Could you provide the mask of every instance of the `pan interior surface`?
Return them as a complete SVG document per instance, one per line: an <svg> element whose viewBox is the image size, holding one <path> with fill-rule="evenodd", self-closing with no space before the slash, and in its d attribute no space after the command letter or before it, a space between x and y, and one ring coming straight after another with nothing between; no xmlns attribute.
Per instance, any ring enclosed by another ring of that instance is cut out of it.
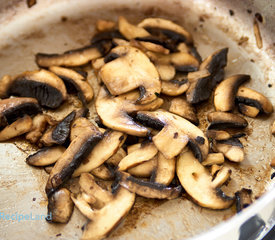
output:
<svg viewBox="0 0 275 240"><path fill-rule="evenodd" d="M275 107L275 52L273 42L275 38L268 23L259 25L262 31L263 43L263 49L257 48L253 31L253 19L256 11L255 6L245 6L237 1L208 1L196 0L174 1L156 0L138 1L116 0L98 1L78 0L40 1L31 8L27 8L25 1L17 1L7 6L3 6L0 15L1 34L0 39L0 77L6 74L15 75L27 70L33 70L37 69L33 56L38 52L57 53L87 45L93 35L95 23L99 19L116 20L121 15L126 17L131 22L136 23L147 17L163 17L174 21L185 27L193 36L198 51L204 58L220 48L229 47L228 63L225 69L227 77L234 74L251 74L252 80L245 85L260 92L269 98ZM49 224L43 219L29 220L23 219L19 220L19 215L26 215L39 216L47 214L47 198L44 190L48 175L42 170L28 166L25 162L26 157L37 149L22 139L0 144L1 159L0 164L0 211L9 214L17 214L17 220L0 220L0 239L23 240L35 236L36 239L60 239L79 239L82 233L81 228L87 221L76 208L68 224ZM215 211L199 207L186 198L180 198L168 201L161 200L146 200L138 197L134 206L130 213L119 227L110 235L109 239L117 240L128 239L182 239L191 237L208 230L212 227L232 217L235 212L234 207L221 211ZM272 172L270 165L271 159L275 157L274 153L275 139L270 133L270 127L275 118L274 113L267 118L246 118L249 123L247 130L247 137L244 143L246 158L241 164L226 163L232 170L231 181L223 190L231 195L242 188L252 188L254 198L259 197L271 187L270 177ZM56 115L60 120L74 108L75 99L71 100L55 113L49 110L49 114ZM206 123L207 112L213 111L202 106L199 112L199 117ZM89 73L89 79L96 93L99 86L93 73ZM95 110L92 102L90 107L92 119ZM76 191L77 186L72 182L72 191Z"/></svg>

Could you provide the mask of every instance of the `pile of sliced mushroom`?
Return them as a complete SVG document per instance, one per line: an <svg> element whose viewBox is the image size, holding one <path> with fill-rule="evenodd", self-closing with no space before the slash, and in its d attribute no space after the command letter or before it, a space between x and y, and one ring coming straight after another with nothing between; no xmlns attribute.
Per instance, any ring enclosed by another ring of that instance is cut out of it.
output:
<svg viewBox="0 0 275 240"><path fill-rule="evenodd" d="M65 223L69 221L75 205L81 213L91 221L85 226L82 239L96 240L106 237L130 211L135 202L136 195L147 198L162 199L173 199L181 196L184 190L192 201L200 206L212 209L225 209L231 207L237 198L237 206L238 212L251 203L250 191L239 186L239 192L226 195L221 188L229 180L232 170L224 165L225 161L241 162L246 158L242 139L243 133L233 134L231 129L244 130L248 125L247 117L256 117L260 114L269 114L273 112L272 104L265 96L258 92L242 85L250 79L250 75L238 74L224 78L226 70L228 48L220 49L202 60L194 45L192 36L183 27L168 20L157 18L147 18L135 26L122 16L117 22L99 20L96 27L98 31L93 37L89 46L59 54L45 53L36 53L36 63L41 69L25 72L14 77L6 75L2 78L0 88L0 141L5 141L18 136L23 136L32 143L40 147L39 151L27 157L26 162L33 167L44 167L49 176L45 189L48 197L48 210L53 216L50 222ZM46 114L48 109L59 109L68 99L70 94L77 94L82 104L61 120L57 120ZM195 108L202 102L208 100L212 96L215 110L207 114L209 125L205 132L202 127ZM95 72L101 87L95 92L88 81L84 68ZM74 194L70 192L69 178L79 179L80 192ZM99 120L94 122L87 117L90 107L94 104ZM275 134L275 122L272 127L272 133ZM173 181L176 177L180 181Z"/></svg>

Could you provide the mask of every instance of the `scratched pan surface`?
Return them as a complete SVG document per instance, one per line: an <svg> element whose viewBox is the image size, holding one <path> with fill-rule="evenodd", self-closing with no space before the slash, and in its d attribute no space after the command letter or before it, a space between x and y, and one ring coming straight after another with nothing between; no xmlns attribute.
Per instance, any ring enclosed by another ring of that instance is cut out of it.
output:
<svg viewBox="0 0 275 240"><path fill-rule="evenodd" d="M254 1L254 6L242 5L236 1L197 1L186 0L164 1L108 0L102 1L38 0L38 4L28 9L24 1L4 1L0 0L0 12L0 76L7 74L14 75L26 70L33 70L37 68L34 62L34 54L38 52L60 53L67 50L88 44L94 30L95 21L100 18L116 20L119 15L124 15L131 21L135 23L148 16L160 16L176 21L185 27L193 34L196 46L203 57L222 47L229 47L229 58L226 70L227 75L242 73L250 74L253 80L246 85L265 94L275 106L275 75L274 34L274 17L266 18L260 26L264 42L262 50L256 47L252 25L255 12L259 11L266 16L274 11L275 1ZM233 170L232 179L225 191L230 194L243 187L253 189L254 198L261 196L267 191L266 195L237 217L230 218L234 215L234 209L215 211L204 209L183 198L167 201L144 200L138 197L134 208L109 239L182 239L196 236L214 227L211 231L200 237L204 239L213 239L223 232L231 231L222 239L237 239L238 233L238 226L255 213L267 220L274 210L274 189L270 179L272 171L269 165L274 156L275 138L270 135L270 124L275 118L274 114L268 118L262 117L255 119L247 118L249 126L246 132L248 136L242 141L245 146L246 158L241 164L233 164L227 163ZM46 214L47 200L44 191L47 175L42 169L36 169L29 166L25 163L25 158L31 153L35 151L34 147L20 139L0 144L0 212L7 214L32 214L32 216ZM6 220L0 219L0 239L21 240L33 238L38 239L79 239L81 235L81 228L87 220L75 209L70 222L64 225L60 224L52 225L43 220ZM59 119L79 104L76 98L71 98L70 103L63 105L56 116ZM198 107L203 129L205 126L205 112L212 110L203 105ZM89 70L89 78L94 88L98 88L93 73ZM241 37L248 37L248 41L240 43ZM234 11L233 17L229 13L229 8ZM252 14L247 13L247 9L252 9ZM265 226L273 224L270 220ZM91 112L95 111L91 103ZM71 190L74 191L73 183Z"/></svg>

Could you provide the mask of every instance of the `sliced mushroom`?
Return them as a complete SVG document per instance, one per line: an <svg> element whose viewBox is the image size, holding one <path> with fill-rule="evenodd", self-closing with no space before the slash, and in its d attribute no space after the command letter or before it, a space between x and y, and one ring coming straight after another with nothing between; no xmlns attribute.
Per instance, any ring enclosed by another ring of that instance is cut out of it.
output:
<svg viewBox="0 0 275 240"><path fill-rule="evenodd" d="M137 47L144 51L142 52L150 51L163 54L169 54L170 52L170 50L162 46L162 45L151 42L145 41L131 40L130 42L132 46L138 45Z"/></svg>
<svg viewBox="0 0 275 240"><path fill-rule="evenodd" d="M60 106L63 101L67 98L67 94L65 86L62 80L57 76L53 73L43 69L39 70L33 71L28 71L21 74L14 78L10 83L2 88L6 88L6 92L7 96L12 95L24 97L32 97L37 99L40 105L51 108L56 108Z"/></svg>
<svg viewBox="0 0 275 240"><path fill-rule="evenodd" d="M150 36L150 33L146 31L143 27L139 27L129 23L125 17L121 16L120 16L118 20L118 27L120 32L125 38L129 40L132 39L139 37L145 37Z"/></svg>
<svg viewBox="0 0 275 240"><path fill-rule="evenodd" d="M155 64L157 70L160 76L160 79L163 81L168 81L172 80L175 76L176 72L175 67L169 64Z"/></svg>
<svg viewBox="0 0 275 240"><path fill-rule="evenodd" d="M70 219L71 216L73 212L74 205L72 200L70 191L65 188L61 188L51 195L48 201L48 216L51 216L51 218L46 220L50 221L48 222L63 223L67 223Z"/></svg>
<svg viewBox="0 0 275 240"><path fill-rule="evenodd" d="M164 199L173 199L179 197L182 191L182 187L181 186L175 187L168 187L165 185L153 182L146 181L133 177L129 174L124 172L118 172L118 175L120 180L119 184L127 189L131 192L135 193L139 195L147 198Z"/></svg>
<svg viewBox="0 0 275 240"><path fill-rule="evenodd" d="M45 172L48 174L50 174L51 170L52 172L53 165L48 166L44 167Z"/></svg>
<svg viewBox="0 0 275 240"><path fill-rule="evenodd" d="M80 66L86 64L92 60L100 57L105 53L106 49L102 49L102 45L98 44L93 44L90 46L86 47L68 51L63 53L64 54L53 54L37 53L35 57L35 61L39 67L61 66L69 67Z"/></svg>
<svg viewBox="0 0 275 240"><path fill-rule="evenodd" d="M58 188L69 178L70 178L74 171L80 164L88 155L91 151L102 138L102 135L98 129L90 122L86 118L87 126L82 133L72 140L69 146L63 154L58 160L54 166L50 174L46 187L46 192L49 197L57 188Z"/></svg>
<svg viewBox="0 0 275 240"><path fill-rule="evenodd" d="M117 191L112 200L102 208L98 210L93 210L82 202L77 201L77 199L73 198L75 204L84 215L88 217L91 221L85 226L83 234L81 239L86 240L98 240L107 237L110 232L117 226L128 213L131 209L135 201L135 194L131 193L121 186Z"/></svg>
<svg viewBox="0 0 275 240"><path fill-rule="evenodd" d="M152 173L157 167L158 161L157 162L157 157L153 157L151 160L144 162L134 167L129 168L127 171L129 173L133 176L138 177L142 177L146 178L150 177Z"/></svg>
<svg viewBox="0 0 275 240"><path fill-rule="evenodd" d="M213 164L210 168L210 172L212 176L215 176L217 173L223 166L217 165L218 164Z"/></svg>
<svg viewBox="0 0 275 240"><path fill-rule="evenodd" d="M224 163L224 157L223 153L209 153L205 161L202 162L202 165L205 166L211 166L215 164L220 164Z"/></svg>
<svg viewBox="0 0 275 240"><path fill-rule="evenodd" d="M271 132L274 136L275 134L275 119L274 121L271 128Z"/></svg>
<svg viewBox="0 0 275 240"><path fill-rule="evenodd" d="M30 155L26 158L26 162L30 165L35 166L47 166L52 164L56 162L62 155L65 151L67 149L62 146L56 146L54 147L46 147L41 149L35 153L31 155Z"/></svg>
<svg viewBox="0 0 275 240"><path fill-rule="evenodd" d="M92 99L94 95L93 90L90 84L86 81L86 77L74 70L66 68L55 66L53 66L48 69L51 71L61 78L64 82L69 93L70 92L71 88L74 93L75 89L78 94L79 98L84 104L89 103Z"/></svg>
<svg viewBox="0 0 275 240"><path fill-rule="evenodd" d="M118 38L114 38L113 37L112 42L115 46L131 46L130 41L125 40L125 39Z"/></svg>
<svg viewBox="0 0 275 240"><path fill-rule="evenodd" d="M179 157L177 161L177 166L176 170L179 180L181 184L185 190L192 198L197 204L203 207L214 209L225 209L230 207L233 203L234 199L225 195L220 189L215 187L212 183L212 178L206 168L204 168L194 156L190 150L188 151L183 151Z"/></svg>
<svg viewBox="0 0 275 240"><path fill-rule="evenodd" d="M101 58L99 58L92 61L92 66L95 71L98 71L104 66L105 62L103 57Z"/></svg>
<svg viewBox="0 0 275 240"><path fill-rule="evenodd" d="M248 124L246 120L242 117L235 114L224 112L213 112L208 114L208 120L210 123L208 129L217 129L236 128L243 128L247 127Z"/></svg>
<svg viewBox="0 0 275 240"><path fill-rule="evenodd" d="M141 111L137 113L137 119L144 124L154 128L162 129L157 135L153 137L153 141L155 145L162 154L168 159L170 159L178 155L188 143L194 151L197 158L202 161L207 157L209 149L208 141L201 130L197 127L187 120L181 117L163 110L156 110L158 111L151 112Z"/></svg>
<svg viewBox="0 0 275 240"><path fill-rule="evenodd" d="M235 97L239 86L245 82L250 80L250 76L248 75L239 74L227 78L220 83L217 87L214 93L214 105L216 109L216 111L232 111L235 105Z"/></svg>
<svg viewBox="0 0 275 240"><path fill-rule="evenodd" d="M254 90L244 87L240 87L236 95L236 99L238 103L242 103L250 106L258 108L260 111L266 114L269 114L273 112L273 108L272 104L265 96L258 92Z"/></svg>
<svg viewBox="0 0 275 240"><path fill-rule="evenodd" d="M116 24L115 22L101 19L99 19L96 23L96 29L101 32L112 30L114 29Z"/></svg>
<svg viewBox="0 0 275 240"><path fill-rule="evenodd" d="M99 186L96 182L94 178L91 174L87 173L83 173L80 175L79 184L80 186L82 191L83 191L89 196L93 197L95 200L96 201L92 204L98 208L100 208L107 204L113 200L113 196L109 191L105 190Z"/></svg>
<svg viewBox="0 0 275 240"><path fill-rule="evenodd" d="M260 110L258 108L251 106L240 103L238 105L238 109L240 113L244 114L244 115L249 117L254 118L259 114Z"/></svg>
<svg viewBox="0 0 275 240"><path fill-rule="evenodd" d="M169 81L162 81L161 92L166 95L171 96L177 96L181 95L185 92L186 92L190 85L190 84L187 79L187 78L182 77L184 78L179 78Z"/></svg>
<svg viewBox="0 0 275 240"><path fill-rule="evenodd" d="M171 38L177 39L178 42L185 42L188 44L192 44L193 42L192 35L188 32L181 26L172 22L172 21L160 18L147 18L138 24L139 27L143 27L144 28L148 31L150 32L155 29L160 29L166 35Z"/></svg>
<svg viewBox="0 0 275 240"><path fill-rule="evenodd" d="M162 184L167 186L171 183L174 178L175 174L176 163L176 159L175 158L169 159L165 158L163 154L159 152L157 158L157 167L155 172L155 176L152 180L157 183Z"/></svg>
<svg viewBox="0 0 275 240"><path fill-rule="evenodd" d="M250 205L252 202L252 190L250 189L242 188L241 190L235 193L236 199L236 208L237 212L239 212Z"/></svg>
<svg viewBox="0 0 275 240"><path fill-rule="evenodd" d="M198 103L202 101L207 100L210 96L214 87L220 82L221 82L224 76L224 68L227 63L227 58L228 48L220 49L205 59L200 66L199 71L188 74L188 79L191 84L186 94L188 102L193 103Z"/></svg>
<svg viewBox="0 0 275 240"><path fill-rule="evenodd" d="M214 151L223 153L226 158L231 161L236 162L242 162L244 159L244 151L242 143L236 138L233 138L231 139L219 141L214 142L213 147L213 149Z"/></svg>
<svg viewBox="0 0 275 240"><path fill-rule="evenodd" d="M202 59L196 48L193 46L187 46L187 44L183 42L179 43L177 46L177 50L180 52L188 53L194 56L199 62L200 64L202 61Z"/></svg>
<svg viewBox="0 0 275 240"><path fill-rule="evenodd" d="M117 166L122 159L127 155L125 151L124 152L123 148L119 148L117 152L111 157L106 161L106 163L113 166Z"/></svg>
<svg viewBox="0 0 275 240"><path fill-rule="evenodd" d="M94 148L90 153L84 160L80 165L74 172L73 177L76 177L85 172L89 172L97 168L101 165L113 155L116 153L116 152L122 145L126 139L126 135L124 133L115 131L109 131L105 132L102 139Z"/></svg>
<svg viewBox="0 0 275 240"><path fill-rule="evenodd" d="M7 125L12 123L25 115L34 115L41 112L41 109L36 99L32 98L22 98L18 97L16 98L12 98L1 100L0 101L0 130Z"/></svg>
<svg viewBox="0 0 275 240"><path fill-rule="evenodd" d="M141 136L146 136L148 133L148 129L134 122L134 121L128 114L136 112L140 110L153 110L158 108L162 105L163 101L162 99L158 98L154 101L148 104L143 105L139 105L135 103L139 95L138 91L132 92L115 97L111 96L103 86L99 91L95 104L96 110L98 114L104 125L112 129L130 134L130 135Z"/></svg>
<svg viewBox="0 0 275 240"><path fill-rule="evenodd" d="M61 145L65 143L69 136L70 135L71 125L74 119L75 119L76 113L77 112L73 111L69 114L54 127L45 132L45 134L41 137L40 142L45 146L51 146L55 144Z"/></svg>
<svg viewBox="0 0 275 240"><path fill-rule="evenodd" d="M182 52L178 52L169 54L162 54L150 52L146 52L147 56L156 64L163 65L171 65L175 67L177 71L186 72L192 72L198 70L199 64L198 60L193 56L190 54Z"/></svg>
<svg viewBox="0 0 275 240"><path fill-rule="evenodd" d="M213 188L217 188L220 187L228 181L231 175L232 171L230 168L223 166L215 175L213 179L211 184Z"/></svg>
<svg viewBox="0 0 275 240"><path fill-rule="evenodd" d="M154 144L150 142L148 143L144 143L139 146L141 147L132 152L122 159L118 165L118 170L120 171L124 171L139 164L149 160L153 158L157 153L158 151Z"/></svg>
<svg viewBox="0 0 275 240"><path fill-rule="evenodd" d="M171 104L169 108L169 112L176 114L186 119L196 125L200 124L199 123L199 121L196 115L196 113L194 107L183 98L181 97L176 97L178 98L174 98L171 100Z"/></svg>
<svg viewBox="0 0 275 240"><path fill-rule="evenodd" d="M139 88L141 93L139 98L137 99L140 104L146 104L151 102L157 98L156 93L159 94L161 90L161 84L159 79L159 75L154 65L150 61L148 57L142 52L138 49L130 46L118 46L111 50L111 52L105 57L105 61L112 56L116 56L114 60L108 62L100 69L99 75L109 91L113 95L119 95L130 91Z"/></svg>
<svg viewBox="0 0 275 240"><path fill-rule="evenodd" d="M109 169L103 164L101 165L100 166L96 168L91 171L91 174L100 179L105 180L110 180L114 177L113 176Z"/></svg>
<svg viewBox="0 0 275 240"><path fill-rule="evenodd" d="M223 130L213 130L215 129L209 130L208 128L207 132L207 136L209 139L220 140L226 140L232 137L231 134L230 134L227 132Z"/></svg>
<svg viewBox="0 0 275 240"><path fill-rule="evenodd" d="M37 114L33 119L33 125L31 131L26 134L25 138L31 142L32 143L36 143L40 138L44 132L48 123L47 116L46 116L43 114Z"/></svg>
<svg viewBox="0 0 275 240"><path fill-rule="evenodd" d="M0 132L0 141L5 141L21 135L25 133L30 131L32 128L32 120L30 116L27 115L23 117L18 119L10 125L8 125L3 129Z"/></svg>

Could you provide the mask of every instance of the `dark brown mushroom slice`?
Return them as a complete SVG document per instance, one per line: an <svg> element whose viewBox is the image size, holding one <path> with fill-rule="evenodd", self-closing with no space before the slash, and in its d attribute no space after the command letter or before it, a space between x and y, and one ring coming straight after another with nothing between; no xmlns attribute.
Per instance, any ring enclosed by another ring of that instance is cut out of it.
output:
<svg viewBox="0 0 275 240"><path fill-rule="evenodd" d="M164 110L158 110L153 112L143 111L139 111L136 116L137 120L145 125L156 129L161 130L158 134L153 137L153 141L155 145L158 149L167 159L171 159L179 154L187 144L191 147L199 161L203 161L207 157L209 149L209 145L208 140L205 136L203 132L196 126L187 120L179 116Z"/></svg>
<svg viewBox="0 0 275 240"><path fill-rule="evenodd" d="M71 69L55 66L53 66L48 69L51 71L61 78L64 82L66 86L68 93L73 93L77 92L78 94L79 99L81 100L84 105L88 103L92 100L94 95L93 90L91 86L83 75L76 71Z"/></svg>
<svg viewBox="0 0 275 240"><path fill-rule="evenodd" d="M57 76L53 73L43 69L39 70L27 71L21 74L14 78L6 88L7 95L13 95L23 97L32 97L37 99L40 105L50 108L55 108L59 107L64 100L66 100L67 96L66 88L62 80Z"/></svg>
<svg viewBox="0 0 275 240"><path fill-rule="evenodd" d="M61 66L68 67L72 67L81 66L86 64L92 60L100 57L106 53L110 48L110 43L106 43L98 42L100 43L95 43L89 46L64 52L63 54L55 54L37 53L35 57L36 64L40 67Z"/></svg>
<svg viewBox="0 0 275 240"><path fill-rule="evenodd" d="M36 0L26 0L28 8L30 8L34 6L37 2Z"/></svg>
<svg viewBox="0 0 275 240"><path fill-rule="evenodd" d="M41 143L45 146L50 146L56 144L61 145L65 143L69 136L70 135L71 125L76 115L76 111L73 111L70 113L54 127L45 132L45 133L40 140Z"/></svg>
<svg viewBox="0 0 275 240"><path fill-rule="evenodd" d="M242 103L240 103L239 102L238 107L239 112L246 116L253 118L254 118L259 114L260 110L257 108L252 106L246 105Z"/></svg>
<svg viewBox="0 0 275 240"><path fill-rule="evenodd" d="M18 119L9 125L5 126L0 132L0 141L5 141L13 138L19 136L28 132L32 129L32 119L30 116L26 115L21 118Z"/></svg>
<svg viewBox="0 0 275 240"><path fill-rule="evenodd" d="M118 27L120 32L125 38L129 40L132 39L139 37L146 37L150 35L144 28L140 27L139 27L128 22L126 18L122 16L119 16L118 23Z"/></svg>
<svg viewBox="0 0 275 240"><path fill-rule="evenodd" d="M235 97L238 90L239 86L245 82L250 80L250 75L238 74L227 78L220 83L215 90L214 95L214 105L216 109L216 111L232 111L235 105Z"/></svg>
<svg viewBox="0 0 275 240"><path fill-rule="evenodd" d="M142 27L154 35L154 32L158 32L161 31L161 33L165 35L169 38L178 43L179 42L185 42L188 44L192 44L193 42L192 35L188 32L181 26L172 22L172 21L160 18L147 18L138 24L139 27Z"/></svg>
<svg viewBox="0 0 275 240"><path fill-rule="evenodd" d="M210 124L208 128L209 129L217 129L236 128L243 128L247 127L248 124L246 120L242 117L232 113L224 112L211 112L213 113L209 113L207 117Z"/></svg>
<svg viewBox="0 0 275 240"><path fill-rule="evenodd" d="M224 194L221 189L216 187L216 184L212 184L212 177L207 170L195 157L191 151L187 149L187 150L183 151L179 157L177 161L177 167L176 169L177 175L181 184L185 190L191 197L194 201L194 202L203 207L214 209L226 209L230 207L234 202L234 198L229 197Z"/></svg>
<svg viewBox="0 0 275 240"><path fill-rule="evenodd" d="M176 97L171 100L171 104L169 108L169 112L176 114L186 119L196 125L200 124L199 123L199 121L196 115L196 111L194 107L188 102L184 98L180 97Z"/></svg>
<svg viewBox="0 0 275 240"><path fill-rule="evenodd" d="M48 202L48 216L50 216L51 217L47 219L48 222L61 223L67 223L70 219L73 212L74 204L71 198L71 194L70 191L65 188L61 188L55 192L49 197Z"/></svg>
<svg viewBox="0 0 275 240"><path fill-rule="evenodd" d="M96 34L95 34L91 40L91 44L95 44L99 42L106 41L113 41L111 40L115 38L118 39L125 39L123 35L117 30L110 30L106 31L103 31Z"/></svg>
<svg viewBox="0 0 275 240"><path fill-rule="evenodd" d="M137 98L139 97L139 91L134 91L115 97L110 95L109 91L105 87L101 87L98 94L95 105L98 114L103 124L108 127L115 130L127 133L131 135L138 136L146 136L149 130L146 128L136 123L128 114L135 113L140 110L153 110L158 108L162 105L163 101L162 99L158 98L154 101L148 104L141 105L136 103Z"/></svg>
<svg viewBox="0 0 275 240"><path fill-rule="evenodd" d="M252 191L251 189L243 188L241 190L236 192L235 194L236 200L236 206L237 214L245 208L249 206L252 202Z"/></svg>
<svg viewBox="0 0 275 240"><path fill-rule="evenodd" d="M176 198L180 196L182 192L182 188L181 186L173 187L167 187L166 185L147 181L136 178L127 173L123 172L117 172L117 177L120 179L119 184L123 187L127 189L131 192L135 193L139 195L147 198L164 199L172 199Z"/></svg>
<svg viewBox="0 0 275 240"><path fill-rule="evenodd" d="M186 94L188 102L193 103L197 103L208 99L211 95L212 91L217 84L223 80L224 76L224 68L227 63L227 58L228 48L224 48L215 52L204 60L200 66L199 71L192 73L188 73L188 79L191 85Z"/></svg>
<svg viewBox="0 0 275 240"><path fill-rule="evenodd" d="M33 98L25 98L15 97L17 98L12 98L0 100L0 130L2 129L9 124L13 123L13 122L27 114L28 115L35 115L41 112L41 109L39 105L37 100Z"/></svg>
<svg viewBox="0 0 275 240"><path fill-rule="evenodd" d="M272 104L269 100L269 99L265 97L265 96L258 92L249 88L243 86L239 88L237 93L236 96L236 101L239 103L243 103L243 104L258 108L260 111L266 114L270 114L273 112L273 108Z"/></svg>
<svg viewBox="0 0 275 240"><path fill-rule="evenodd" d="M44 132L48 123L47 116L46 116L43 114L37 114L33 119L33 125L31 131L28 132L25 137L28 140L32 143L36 143L40 138Z"/></svg>
<svg viewBox="0 0 275 240"><path fill-rule="evenodd" d="M74 171L88 155L96 145L102 138L102 135L98 128L93 125L90 121L86 119L87 123L87 126L82 133L72 140L69 146L63 154L58 160L55 164L51 172L48 180L46 186L46 192L48 196L49 196L65 182L70 178Z"/></svg>
<svg viewBox="0 0 275 240"><path fill-rule="evenodd" d="M27 164L31 165L32 166L47 166L52 164L56 162L62 155L65 151L67 149L62 146L55 146L53 147L46 147L41 149L35 153L31 155L29 155L26 159Z"/></svg>
<svg viewBox="0 0 275 240"><path fill-rule="evenodd" d="M154 65L150 61L148 57L144 53L138 49L130 46L118 46L111 50L111 52L105 58L105 63L107 58L111 58L111 61L107 60L109 61L100 69L99 75L102 80L111 94L115 96L123 94L131 91L138 88L140 89L140 96L136 101L141 104L146 104L154 101L157 97L155 93L159 94L161 90L161 84L158 73Z"/></svg>
<svg viewBox="0 0 275 240"><path fill-rule="evenodd" d="M275 135L275 119L271 127L271 132L274 136Z"/></svg>
<svg viewBox="0 0 275 240"><path fill-rule="evenodd" d="M218 141L213 142L213 143L212 147L215 152L219 152L223 153L225 157L229 160L233 162L242 162L244 159L244 149L243 145L238 138L232 138L231 139Z"/></svg>

